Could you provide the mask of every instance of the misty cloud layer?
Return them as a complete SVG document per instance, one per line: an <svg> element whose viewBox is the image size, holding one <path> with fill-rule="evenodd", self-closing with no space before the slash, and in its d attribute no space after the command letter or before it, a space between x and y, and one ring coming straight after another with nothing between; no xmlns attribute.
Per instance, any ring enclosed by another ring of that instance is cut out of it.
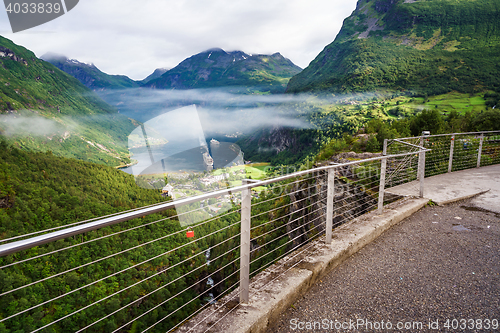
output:
<svg viewBox="0 0 500 333"><path fill-rule="evenodd" d="M25 136L29 135L34 136L44 136L57 134L61 134L65 130L64 126L53 120L38 116L23 116L10 114L8 115L0 115L0 128L4 136L16 136L18 135Z"/></svg>
<svg viewBox="0 0 500 333"><path fill-rule="evenodd" d="M292 103L303 103L313 97L305 95L300 96L284 95L248 95L232 93L230 89L163 90L144 89L140 88L120 91L110 91L100 92L101 97L119 110L123 114L140 121L145 122L158 116L188 105L196 105L200 120L206 135L223 134L248 133L262 127L281 126L299 128L309 128L309 124L298 118L295 110L286 106Z"/></svg>
<svg viewBox="0 0 500 333"><path fill-rule="evenodd" d="M240 94L245 88L240 87L236 88L224 88L181 90L157 90L144 88L121 90L111 90L98 92L103 99L118 109L120 113L142 122L146 122L164 113L189 105L196 105L200 120L206 135L245 133L248 134L262 127L274 127L311 128L310 123L304 120L303 116L307 115L308 109L302 106L336 104L341 103L354 99L366 99L374 96L374 94L330 96L321 97L305 94L292 95L287 94L273 95L249 94Z"/></svg>

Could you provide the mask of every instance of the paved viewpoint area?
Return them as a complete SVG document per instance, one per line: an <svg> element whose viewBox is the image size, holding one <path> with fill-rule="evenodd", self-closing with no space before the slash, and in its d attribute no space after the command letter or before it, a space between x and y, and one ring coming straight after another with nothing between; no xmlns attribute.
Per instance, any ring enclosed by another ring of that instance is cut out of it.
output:
<svg viewBox="0 0 500 333"><path fill-rule="evenodd" d="M500 165L494 165L490 166L465 170L424 178L424 184L425 190L423 196L438 204L445 204L456 200L459 198L465 198L475 196L480 193L485 193L476 197L471 204L477 207L495 212L500 214ZM418 192L419 185L416 181L388 189L386 191L401 195L416 195Z"/></svg>
<svg viewBox="0 0 500 333"><path fill-rule="evenodd" d="M427 206L396 225L352 256L325 276L269 326L267 332L318 332L327 331L350 332L491 332L500 331L500 216L499 212L500 202L500 165L476 169L472 169L425 179L425 196L437 203L444 203L487 191L483 194L442 206Z"/></svg>

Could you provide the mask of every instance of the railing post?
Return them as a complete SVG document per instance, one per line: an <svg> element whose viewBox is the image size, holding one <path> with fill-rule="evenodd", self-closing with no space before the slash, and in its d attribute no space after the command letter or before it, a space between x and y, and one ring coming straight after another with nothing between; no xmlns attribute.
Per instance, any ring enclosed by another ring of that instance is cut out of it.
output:
<svg viewBox="0 0 500 333"><path fill-rule="evenodd" d="M418 168L417 171L417 180L420 180L420 163L418 163L417 168ZM424 138L422 135L420 138L420 145L423 149L424 142Z"/></svg>
<svg viewBox="0 0 500 333"><path fill-rule="evenodd" d="M328 170L327 193L327 200L326 223L326 244L331 244L332 240L333 218L333 212L334 190L334 186L335 170L336 169L332 168Z"/></svg>
<svg viewBox="0 0 500 333"><path fill-rule="evenodd" d="M484 133L482 133L480 138L479 149L478 147L478 152L477 167L479 168L481 163L481 159L482 149L484 138Z"/></svg>
<svg viewBox="0 0 500 333"><path fill-rule="evenodd" d="M249 286L250 264L250 249L251 209L251 190L249 189L242 190L241 213L241 231L240 254L240 303L248 304L249 300ZM243 185L247 184L247 180L243 180Z"/></svg>
<svg viewBox="0 0 500 333"><path fill-rule="evenodd" d="M449 159L448 172L451 172L452 170L453 159L454 143L455 135L453 134L451 138L450 151Z"/></svg>
<svg viewBox="0 0 500 333"><path fill-rule="evenodd" d="M424 196L424 188L425 168L425 151L423 151L419 153L419 162L418 160L419 168L419 175L420 189L419 194L420 198L423 198Z"/></svg>
<svg viewBox="0 0 500 333"><path fill-rule="evenodd" d="M383 208L384 196L385 186L386 172L387 162L387 158L383 158L381 161L381 165L380 182L379 187L378 208L378 212L381 213ZM386 139L384 140L383 149L383 156L386 156L387 152L387 144L388 140Z"/></svg>

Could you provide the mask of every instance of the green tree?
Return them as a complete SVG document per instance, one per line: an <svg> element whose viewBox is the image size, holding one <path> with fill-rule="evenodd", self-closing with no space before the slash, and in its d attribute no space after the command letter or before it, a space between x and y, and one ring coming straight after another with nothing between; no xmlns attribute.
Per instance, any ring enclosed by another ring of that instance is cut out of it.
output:
<svg viewBox="0 0 500 333"><path fill-rule="evenodd" d="M367 143L366 147L366 151L371 152L375 152L380 151L380 145L375 135L370 135L370 137Z"/></svg>
<svg viewBox="0 0 500 333"><path fill-rule="evenodd" d="M401 137L407 137L411 136L410 125L410 123L408 119L401 119L396 121L392 122L391 127L398 135L396 136Z"/></svg>
<svg viewBox="0 0 500 333"><path fill-rule="evenodd" d="M480 131L485 131L496 130L500 129L500 110L493 109L484 111L479 114L474 118L472 122L472 126L475 130Z"/></svg>
<svg viewBox="0 0 500 333"><path fill-rule="evenodd" d="M429 131L433 134L437 134L442 133L445 124L442 116L439 111L434 109L435 110L424 110L411 119L410 124L410 130L412 135L416 136L421 135L422 131Z"/></svg>
<svg viewBox="0 0 500 333"><path fill-rule="evenodd" d="M398 136L397 131L393 128L386 122L385 122L380 119L372 119L367 123L366 127L366 131L368 134L372 133L376 133L376 139L378 143L378 147L375 151L381 150L385 139L392 139Z"/></svg>

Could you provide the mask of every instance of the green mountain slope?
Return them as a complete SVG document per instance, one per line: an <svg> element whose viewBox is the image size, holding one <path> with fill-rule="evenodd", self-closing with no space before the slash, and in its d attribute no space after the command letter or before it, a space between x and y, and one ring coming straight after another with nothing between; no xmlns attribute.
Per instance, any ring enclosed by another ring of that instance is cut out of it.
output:
<svg viewBox="0 0 500 333"><path fill-rule="evenodd" d="M55 332L75 332L82 329L93 332L109 332L114 331L139 332L155 325L155 332L166 332L211 301L208 292L217 298L237 283L240 219L239 207L235 205L232 211L191 227L197 238L196 242L188 238L173 209L105 227L0 258L0 293L2 297L0 304L0 332L31 332L53 323L50 329ZM8 145L0 139L0 239L4 241L10 238L70 224L87 219L165 201L158 190L148 190L137 186L133 176L112 168L70 159L56 157L49 153L37 153L25 152ZM252 271L258 271L293 249L295 236L287 230L289 209L276 209L276 200L288 204L291 199L263 193L252 211L254 225L259 227L254 236L259 249L253 258ZM270 218L269 210L277 220L270 231L266 226ZM37 310L19 314L27 306L37 306ZM26 284L42 280L34 289ZM206 282L209 275L214 282L213 287ZM210 266L205 255L210 250ZM21 260L28 260L17 265L8 265ZM69 316L63 321L57 320L64 316ZM159 311L150 311L155 305ZM125 311L115 311L124 306ZM96 281L100 288L93 288Z"/></svg>
<svg viewBox="0 0 500 333"><path fill-rule="evenodd" d="M93 64L85 64L73 59L69 59L64 56L51 53L47 53L40 58L50 63L58 68L76 78L87 87L93 90L112 89L119 89L140 87L140 83L135 81L124 75L110 75L101 71Z"/></svg>
<svg viewBox="0 0 500 333"><path fill-rule="evenodd" d="M300 68L278 53L271 55L249 55L240 51L226 52L221 49L212 49L193 56L183 61L179 65L165 73L159 78L150 81L144 86L161 89L187 89L221 87L229 86L258 87L264 91L283 92L290 77L300 72Z"/></svg>
<svg viewBox="0 0 500 333"><path fill-rule="evenodd" d="M0 138L0 219L2 223L0 224L2 239L22 234L92 218L164 201L159 192L138 187L133 176L110 167L66 158L57 157L50 153L36 153L23 151L9 145Z"/></svg>
<svg viewBox="0 0 500 333"><path fill-rule="evenodd" d="M23 47L16 45L11 41L0 36L0 110L15 110L23 108L58 109L65 114L81 114L114 113L113 109L94 94L89 94L89 90L72 77L61 71L49 63L40 60L30 51Z"/></svg>
<svg viewBox="0 0 500 333"><path fill-rule="evenodd" d="M0 135L4 136L18 147L28 150L41 151L51 151L57 155L76 158L115 166L130 162L127 146L127 136L135 128L134 121L120 114L77 80L49 63L38 59L32 52L0 36Z"/></svg>
<svg viewBox="0 0 500 333"><path fill-rule="evenodd" d="M0 138L0 238L4 239L69 224L88 219L165 201L158 190L148 190L137 186L133 176L106 166L53 156L49 153L38 153L26 152L7 145ZM29 281L39 281L42 268L50 276L79 265L124 251L137 244L148 242L181 230L179 221L165 218L176 213L172 210L119 224L28 250L0 259L2 266L20 258L26 259L45 252L57 251L56 256L44 256L45 260L32 260L28 265L19 265L14 269L3 269L0 273L0 292L4 293ZM26 313L0 324L0 332L31 331L81 308L81 304L89 304L108 296L110 288L125 288L144 279L145 270L155 272L167 260L166 255L156 262L150 261L146 264L128 271L117 279L104 279L111 274L108 268L129 267L131 262L144 261L144 252L129 251L106 262L104 266L96 265L84 272L78 270L64 274L62 279L53 278L47 283L41 283L35 291L28 289L3 297L0 306L0 317L5 318L24 309L26 303L37 304L43 299L51 299L62 293L66 294L63 299L38 309L43 312L43 319L36 313ZM95 321L106 314L102 308L94 306L87 312L50 327L58 332L75 331ZM155 242L147 247L147 256L159 256L190 240L182 235L169 237L169 242ZM151 285L141 284L140 288L114 298L113 304L139 298L144 290L150 291L164 281L162 276L150 276ZM114 329L137 316L138 312L127 313L123 316L112 317L93 327L95 331L110 331L110 326ZM174 286L168 286L157 296L163 300L167 298L166 294L175 295L185 289L186 284L196 283L203 278L193 274ZM185 299L191 300L199 295L190 290L177 299L171 301L164 311L172 311L182 306ZM69 293L94 281L103 277L103 289L96 293L93 288L86 288L76 293ZM173 316L161 326L164 332L183 319L184 312ZM188 265L183 265L168 272L175 276L181 276L193 268ZM141 322L142 328L150 326L157 321L156 317L144 316ZM199 302L194 302L183 310L193 312ZM200 251L196 245L187 245L188 252ZM201 256L191 262L201 266L204 262ZM82 246L76 244L92 239L96 241ZM145 312L149 307L135 307L135 311ZM168 257L169 263L177 263L181 259ZM122 232L132 227L140 227L136 231ZM147 223L152 224L145 228L139 226ZM73 245L77 248L62 250ZM107 308L112 304L103 301ZM116 233L114 237L107 237L112 233Z"/></svg>
<svg viewBox="0 0 500 333"><path fill-rule="evenodd" d="M355 11L345 20L342 28L336 39L321 52L306 69L291 79L287 88L287 92L295 93L305 91L345 93L377 90L406 91L432 95L442 94L453 90L468 93L489 90L500 90L500 0L359 0Z"/></svg>

